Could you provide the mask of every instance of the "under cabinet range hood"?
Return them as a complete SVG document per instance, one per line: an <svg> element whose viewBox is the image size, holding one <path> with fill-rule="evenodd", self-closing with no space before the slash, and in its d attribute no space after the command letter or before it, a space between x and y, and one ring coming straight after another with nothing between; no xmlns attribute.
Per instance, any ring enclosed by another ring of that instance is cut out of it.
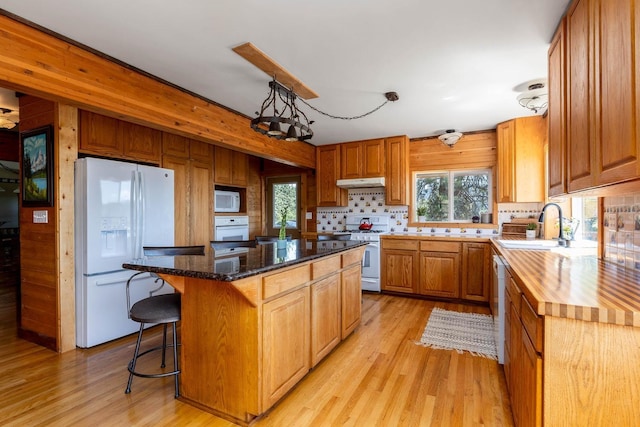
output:
<svg viewBox="0 0 640 427"><path fill-rule="evenodd" d="M385 177L374 177L372 178L344 179L337 180L337 186L343 188L366 188L385 187Z"/></svg>

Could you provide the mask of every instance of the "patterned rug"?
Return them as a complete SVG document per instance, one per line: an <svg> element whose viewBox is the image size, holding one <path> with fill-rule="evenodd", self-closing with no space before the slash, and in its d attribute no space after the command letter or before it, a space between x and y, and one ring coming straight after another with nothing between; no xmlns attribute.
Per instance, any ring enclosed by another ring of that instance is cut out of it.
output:
<svg viewBox="0 0 640 427"><path fill-rule="evenodd" d="M492 316L488 315L472 313L463 313L434 308L430 316L421 338L417 344L436 349L457 350L459 354L466 351L475 356L480 356L497 360L497 352L494 340L494 328Z"/></svg>

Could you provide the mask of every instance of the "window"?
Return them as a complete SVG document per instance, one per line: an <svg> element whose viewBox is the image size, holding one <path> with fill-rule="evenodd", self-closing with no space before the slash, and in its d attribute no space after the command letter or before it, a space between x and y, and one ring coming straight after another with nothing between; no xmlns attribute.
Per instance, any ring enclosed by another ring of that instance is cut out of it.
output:
<svg viewBox="0 0 640 427"><path fill-rule="evenodd" d="M287 212L286 227L287 233L296 238L299 234L299 228L300 178L299 176L286 176L284 177L269 177L266 179L267 201L267 234L272 235L277 235L279 231L282 218L282 212L286 206Z"/></svg>
<svg viewBox="0 0 640 427"><path fill-rule="evenodd" d="M491 197L491 170L486 170L440 171L415 173L414 180L415 208L423 208L420 214L425 213L425 222L471 222L473 216L479 216L483 212L489 212ZM417 221L417 214L413 217Z"/></svg>

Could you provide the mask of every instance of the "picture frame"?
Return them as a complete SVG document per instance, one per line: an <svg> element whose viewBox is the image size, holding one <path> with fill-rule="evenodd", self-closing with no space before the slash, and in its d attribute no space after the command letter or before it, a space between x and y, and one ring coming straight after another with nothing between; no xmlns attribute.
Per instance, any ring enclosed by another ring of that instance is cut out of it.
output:
<svg viewBox="0 0 640 427"><path fill-rule="evenodd" d="M51 125L19 133L20 134L22 160L21 169L22 205L26 207L53 207L53 192L54 188L53 175L53 134Z"/></svg>

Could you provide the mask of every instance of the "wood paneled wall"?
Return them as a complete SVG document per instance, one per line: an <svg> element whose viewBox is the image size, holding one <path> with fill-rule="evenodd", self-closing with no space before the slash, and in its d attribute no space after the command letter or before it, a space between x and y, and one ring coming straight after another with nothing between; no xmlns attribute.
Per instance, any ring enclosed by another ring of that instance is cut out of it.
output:
<svg viewBox="0 0 640 427"><path fill-rule="evenodd" d="M409 167L411 172L420 171L458 169L466 169L495 168L497 162L496 149L496 134L494 130L466 134L451 148L447 146L436 137L414 139L410 140L410 148Z"/></svg>
<svg viewBox="0 0 640 427"><path fill-rule="evenodd" d="M58 350L58 282L56 230L58 219L56 206L48 207L24 207L20 202L20 273L21 277L20 286L19 328L17 333L22 337L54 350ZM31 96L21 96L20 101L20 131L22 132L48 125L53 125L55 121L55 103ZM48 223L33 223L34 210L47 211ZM58 145L54 134L54 153ZM58 189L54 188L54 198Z"/></svg>
<svg viewBox="0 0 640 427"><path fill-rule="evenodd" d="M18 138L18 133L14 131L0 130L0 160L5 160L9 161L18 162L19 161L18 148L19 143Z"/></svg>
<svg viewBox="0 0 640 427"><path fill-rule="evenodd" d="M302 142L276 143L271 139L252 130L249 119L211 102L193 95L128 67L117 63L6 16L0 10L0 46L0 85L9 88L130 122L146 126L289 164L315 169L315 146Z"/></svg>

